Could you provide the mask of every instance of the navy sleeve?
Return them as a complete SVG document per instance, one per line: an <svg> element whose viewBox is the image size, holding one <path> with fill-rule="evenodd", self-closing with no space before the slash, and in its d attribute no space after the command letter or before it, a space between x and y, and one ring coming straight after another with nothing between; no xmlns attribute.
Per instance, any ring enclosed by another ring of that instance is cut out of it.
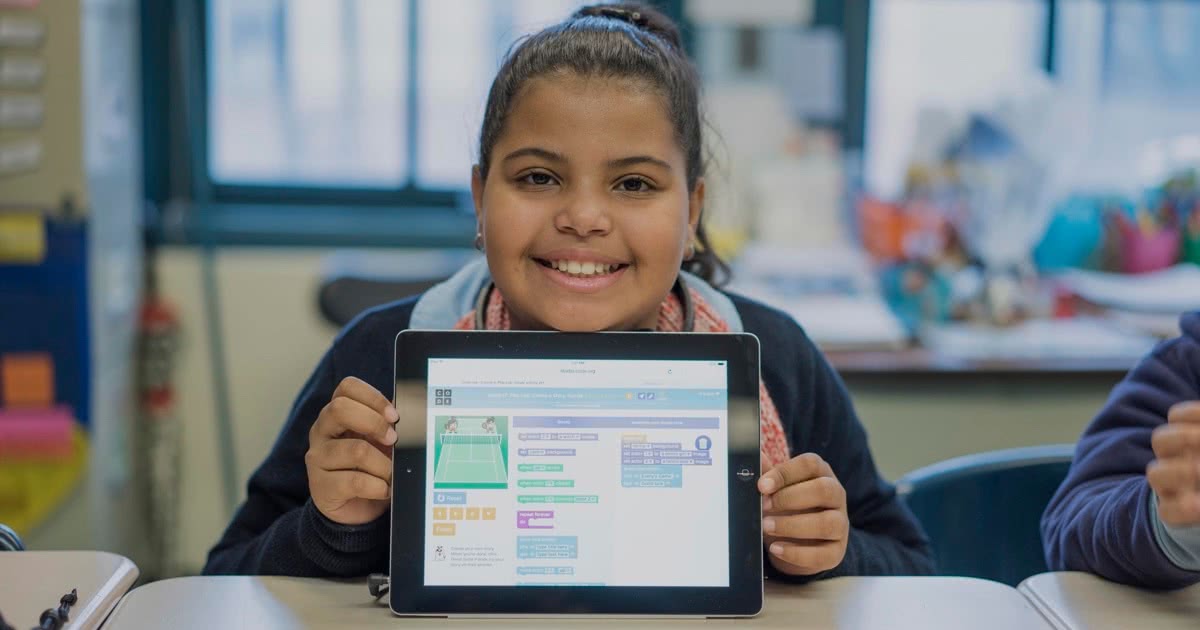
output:
<svg viewBox="0 0 1200 630"><path fill-rule="evenodd" d="M1176 588L1200 582L1200 572L1186 571L1172 564L1155 539L1150 487L1144 474L1154 456L1150 443L1153 430L1166 422L1169 408L1179 402L1200 399L1200 313L1184 318L1184 336L1162 344L1115 387L1104 407L1084 432L1077 445L1071 469L1042 516L1041 528L1048 566L1054 570L1072 570L1092 572L1113 581L1155 588Z"/></svg>
<svg viewBox="0 0 1200 630"><path fill-rule="evenodd" d="M247 497L218 543L210 552L203 573L208 574L251 574L311 577L359 576L383 569L389 535L387 514L368 524L348 526L332 522L322 515L311 502L304 459L308 446L308 433L324 405L331 399L336 383L331 351L321 362L302 390L279 437L266 459L249 480Z"/></svg>
<svg viewBox="0 0 1200 630"><path fill-rule="evenodd" d="M789 325L799 338L795 365L790 369L798 378L795 403L799 408L791 412L792 426L787 428L793 456L812 451L827 461L846 491L851 530L845 557L840 565L822 574L803 577L783 575L767 564L768 575L778 579L801 582L824 577L875 575L931 575L935 570L931 545L916 519L897 496L894 487L880 476L871 455L866 433L858 418L844 384L822 354L794 323ZM768 391L785 390L787 385L774 386L768 381Z"/></svg>

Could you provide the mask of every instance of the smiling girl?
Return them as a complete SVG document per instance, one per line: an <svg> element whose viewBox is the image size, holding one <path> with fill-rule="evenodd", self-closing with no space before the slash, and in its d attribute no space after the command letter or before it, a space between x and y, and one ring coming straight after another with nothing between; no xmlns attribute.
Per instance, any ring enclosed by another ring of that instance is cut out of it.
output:
<svg viewBox="0 0 1200 630"><path fill-rule="evenodd" d="M801 579L839 575L931 573L931 551L919 526L878 473L844 385L801 329L788 315L713 287L724 267L709 247L701 220L705 197L699 88L696 71L682 50L677 27L658 12L635 3L585 7L563 22L526 38L510 52L491 86L471 185L478 226L476 244L487 256L425 294L365 312L340 335L304 387L273 450L249 481L248 498L208 558L207 573L264 573L310 576L352 576L387 570L391 466L397 411L381 392L392 388L391 346L396 333L406 328L509 329L576 331L633 330L755 333L762 344L761 410L763 522L771 576Z"/></svg>

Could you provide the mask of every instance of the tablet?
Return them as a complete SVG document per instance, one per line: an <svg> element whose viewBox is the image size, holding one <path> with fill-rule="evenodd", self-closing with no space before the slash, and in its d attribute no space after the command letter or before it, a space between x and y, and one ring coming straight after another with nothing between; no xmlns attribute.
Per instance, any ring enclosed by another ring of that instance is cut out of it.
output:
<svg viewBox="0 0 1200 630"><path fill-rule="evenodd" d="M396 405L400 415L395 449L391 519L390 606L399 615L620 615L753 616L761 610L763 593L761 505L755 482L759 473L759 344L750 334L408 331L398 334L395 345Z"/></svg>

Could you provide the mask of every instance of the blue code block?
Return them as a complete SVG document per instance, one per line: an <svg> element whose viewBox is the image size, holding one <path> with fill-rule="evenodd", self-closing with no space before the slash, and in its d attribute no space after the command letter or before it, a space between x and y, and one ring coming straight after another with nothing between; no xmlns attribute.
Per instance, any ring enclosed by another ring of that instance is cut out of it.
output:
<svg viewBox="0 0 1200 630"><path fill-rule="evenodd" d="M624 465L622 469L622 486L628 488L682 488L682 465Z"/></svg>
<svg viewBox="0 0 1200 630"><path fill-rule="evenodd" d="M557 575L574 576L574 568L567 566L520 566L516 568L517 575L523 576L536 575Z"/></svg>
<svg viewBox="0 0 1200 630"><path fill-rule="evenodd" d="M535 559L577 559L577 536L517 536L517 557L522 560Z"/></svg>

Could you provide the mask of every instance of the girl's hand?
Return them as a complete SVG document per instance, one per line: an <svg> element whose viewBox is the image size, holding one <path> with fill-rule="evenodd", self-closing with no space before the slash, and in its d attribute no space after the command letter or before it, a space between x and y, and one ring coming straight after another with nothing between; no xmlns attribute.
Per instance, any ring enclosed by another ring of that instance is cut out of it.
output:
<svg viewBox="0 0 1200 630"><path fill-rule="evenodd" d="M1158 512L1162 522L1175 527L1186 527L1200 525L1200 400L1176 404L1169 410L1167 423L1155 429L1152 435L1152 446L1156 459L1147 467L1147 479L1158 498Z"/></svg>
<svg viewBox="0 0 1200 630"><path fill-rule="evenodd" d="M834 568L841 563L846 551L850 529L845 491L827 462L814 453L804 453L772 469L764 458L761 465L764 472L758 482L758 488L763 497L763 531L770 562L778 570L789 575L811 575Z"/></svg>
<svg viewBox="0 0 1200 630"><path fill-rule="evenodd" d="M329 404L324 407L309 433L309 449L305 456L310 493L314 504L323 515L336 523L354 525L367 523L381 516L390 505L392 468L392 447L397 437L394 425L398 418L396 410L385 396L365 382L353 377L347 377L338 385Z"/></svg>

